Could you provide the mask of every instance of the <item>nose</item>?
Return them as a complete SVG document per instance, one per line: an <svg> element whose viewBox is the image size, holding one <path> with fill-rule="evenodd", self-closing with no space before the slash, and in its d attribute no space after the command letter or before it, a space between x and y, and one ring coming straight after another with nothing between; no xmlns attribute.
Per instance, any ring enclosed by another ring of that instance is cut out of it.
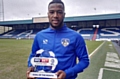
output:
<svg viewBox="0 0 120 79"><path fill-rule="evenodd" d="M54 17L58 17L58 13L56 12L54 12Z"/></svg>

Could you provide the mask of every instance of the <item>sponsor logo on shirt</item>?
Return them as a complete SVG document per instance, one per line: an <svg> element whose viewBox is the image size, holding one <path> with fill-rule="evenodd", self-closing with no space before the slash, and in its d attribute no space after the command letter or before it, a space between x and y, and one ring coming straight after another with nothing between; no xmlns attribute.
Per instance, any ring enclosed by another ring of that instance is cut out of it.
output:
<svg viewBox="0 0 120 79"><path fill-rule="evenodd" d="M43 41L43 44L47 44L48 42L47 38L46 40L45 38Z"/></svg>

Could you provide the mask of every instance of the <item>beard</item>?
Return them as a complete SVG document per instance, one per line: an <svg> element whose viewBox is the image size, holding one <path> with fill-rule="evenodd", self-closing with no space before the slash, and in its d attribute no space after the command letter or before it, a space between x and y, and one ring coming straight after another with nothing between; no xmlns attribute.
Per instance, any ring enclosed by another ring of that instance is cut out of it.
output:
<svg viewBox="0 0 120 79"><path fill-rule="evenodd" d="M50 25L51 27L55 29L58 29L62 27L63 26L63 22L62 20L58 26L54 26L51 22Z"/></svg>

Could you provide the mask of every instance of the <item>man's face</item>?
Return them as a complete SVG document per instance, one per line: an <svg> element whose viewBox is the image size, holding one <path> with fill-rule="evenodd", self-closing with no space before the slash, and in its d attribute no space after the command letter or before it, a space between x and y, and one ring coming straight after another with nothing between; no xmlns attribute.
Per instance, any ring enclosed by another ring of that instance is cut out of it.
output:
<svg viewBox="0 0 120 79"><path fill-rule="evenodd" d="M65 16L64 9L63 5L59 3L52 3L54 4L50 4L48 8L48 16L51 27L55 29L62 27L63 21Z"/></svg>

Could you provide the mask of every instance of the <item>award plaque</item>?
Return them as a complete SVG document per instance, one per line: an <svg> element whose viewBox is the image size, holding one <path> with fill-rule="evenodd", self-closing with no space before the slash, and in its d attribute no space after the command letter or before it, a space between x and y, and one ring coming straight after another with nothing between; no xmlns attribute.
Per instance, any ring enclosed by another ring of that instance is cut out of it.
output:
<svg viewBox="0 0 120 79"><path fill-rule="evenodd" d="M31 59L31 64L32 64L34 68L34 72L30 72L29 76L31 77L40 78L57 78L57 75L54 73L51 72L55 70L53 69L55 69L57 64L58 64L58 61L55 57L54 53L52 51L48 51L41 49L36 52L36 56Z"/></svg>

